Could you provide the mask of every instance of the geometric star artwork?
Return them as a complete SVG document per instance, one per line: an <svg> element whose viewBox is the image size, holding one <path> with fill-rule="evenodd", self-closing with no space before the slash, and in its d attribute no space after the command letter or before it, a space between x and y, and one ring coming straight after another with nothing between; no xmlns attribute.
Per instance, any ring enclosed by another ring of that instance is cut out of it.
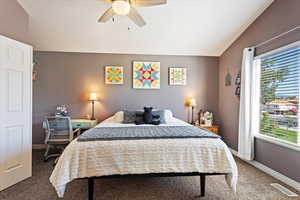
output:
<svg viewBox="0 0 300 200"><path fill-rule="evenodd" d="M172 85L186 85L187 81L187 69L185 68L169 68L169 84Z"/></svg>
<svg viewBox="0 0 300 200"><path fill-rule="evenodd" d="M138 89L159 89L160 87L160 62L142 62L134 61L133 64L133 88Z"/></svg>
<svg viewBox="0 0 300 200"><path fill-rule="evenodd" d="M105 83L108 84L123 84L123 67L119 66L106 66L105 71Z"/></svg>

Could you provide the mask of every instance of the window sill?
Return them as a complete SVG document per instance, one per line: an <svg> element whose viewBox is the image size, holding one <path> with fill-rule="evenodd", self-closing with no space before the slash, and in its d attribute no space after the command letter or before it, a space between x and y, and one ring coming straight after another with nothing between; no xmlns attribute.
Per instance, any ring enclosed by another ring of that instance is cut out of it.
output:
<svg viewBox="0 0 300 200"><path fill-rule="evenodd" d="M290 149L298 151L300 151L300 146L297 145L292 143L287 142L271 137L260 134L255 135L254 137L268 142L271 143L284 147Z"/></svg>

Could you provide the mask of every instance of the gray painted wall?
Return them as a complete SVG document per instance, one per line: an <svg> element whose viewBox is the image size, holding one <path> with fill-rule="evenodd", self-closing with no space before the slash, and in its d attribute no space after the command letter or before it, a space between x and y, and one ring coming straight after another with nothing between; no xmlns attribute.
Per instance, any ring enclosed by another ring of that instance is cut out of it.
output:
<svg viewBox="0 0 300 200"><path fill-rule="evenodd" d="M43 143L44 133L41 127L42 120L45 116L49 115L55 111L55 107L59 104L65 104L69 105L72 117L76 118L81 117L91 113L91 104L87 101L89 92L97 91L101 96L101 101L96 104L96 115L101 121L119 110L126 109L140 109L146 105L151 105L158 108L168 108L172 110L175 116L183 120L187 120L187 109L184 105L184 98L194 96L197 100L197 112L200 108L210 110L214 112L217 119L218 101L218 58L214 57L165 56L135 55L101 54L77 53L34 52L34 57L38 64L36 68L38 72L37 80L33 82L33 144ZM132 88L132 61L161 61L161 90L137 90ZM104 85L104 67L108 65L120 65L124 66L125 74L125 81L124 85ZM188 77L187 86L168 86L168 67L187 67L188 73Z"/></svg>
<svg viewBox="0 0 300 200"><path fill-rule="evenodd" d="M0 3L0 34L5 36L22 42L29 43L30 43L29 37L28 34L28 30L29 16L17 1L18 0L1 0Z"/></svg>
<svg viewBox="0 0 300 200"><path fill-rule="evenodd" d="M273 4L236 40L230 48L226 50L220 58L219 73L219 113L223 135L226 142L231 148L237 150L238 146L239 99L234 94L235 86L225 87L224 82L226 74L229 70L235 77L240 69L242 60L242 52L243 48L255 45L290 29L300 24L300 11L299 13L300 4L300 0L275 0ZM299 171L300 167L300 153L294 150L289 149L257 139L255 143L255 149L256 153L255 160L299 182L300 182L300 175ZM300 40L300 32L299 30L257 49L257 54L260 54L266 51Z"/></svg>

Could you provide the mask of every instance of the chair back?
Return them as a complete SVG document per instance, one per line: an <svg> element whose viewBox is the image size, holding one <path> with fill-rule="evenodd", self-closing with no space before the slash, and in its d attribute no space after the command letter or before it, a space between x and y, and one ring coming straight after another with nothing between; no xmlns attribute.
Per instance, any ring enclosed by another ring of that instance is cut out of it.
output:
<svg viewBox="0 0 300 200"><path fill-rule="evenodd" d="M47 135L46 140L45 142L54 141L67 141L71 142L72 141L74 136L70 117L58 116L53 116L45 118Z"/></svg>

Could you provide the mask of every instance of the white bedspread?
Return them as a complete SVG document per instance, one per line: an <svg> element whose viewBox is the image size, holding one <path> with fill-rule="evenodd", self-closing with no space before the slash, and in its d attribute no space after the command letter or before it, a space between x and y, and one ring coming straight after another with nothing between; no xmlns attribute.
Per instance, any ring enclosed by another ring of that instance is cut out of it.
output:
<svg viewBox="0 0 300 200"><path fill-rule="evenodd" d="M99 141L79 142L75 140L66 147L50 177L50 181L55 188L59 197L63 197L67 183L75 179L89 177L112 175L160 173L174 173L179 172L186 173L191 172L214 173L227 173L226 178L227 182L231 188L235 191L238 177L237 167L232 155L228 148L222 140L218 139L206 139L161 139L129 140ZM122 124L114 122L113 118L109 118L97 126L106 126L110 127L121 126L133 126L135 125ZM160 125L163 126L190 125L180 120L176 119L171 123Z"/></svg>

